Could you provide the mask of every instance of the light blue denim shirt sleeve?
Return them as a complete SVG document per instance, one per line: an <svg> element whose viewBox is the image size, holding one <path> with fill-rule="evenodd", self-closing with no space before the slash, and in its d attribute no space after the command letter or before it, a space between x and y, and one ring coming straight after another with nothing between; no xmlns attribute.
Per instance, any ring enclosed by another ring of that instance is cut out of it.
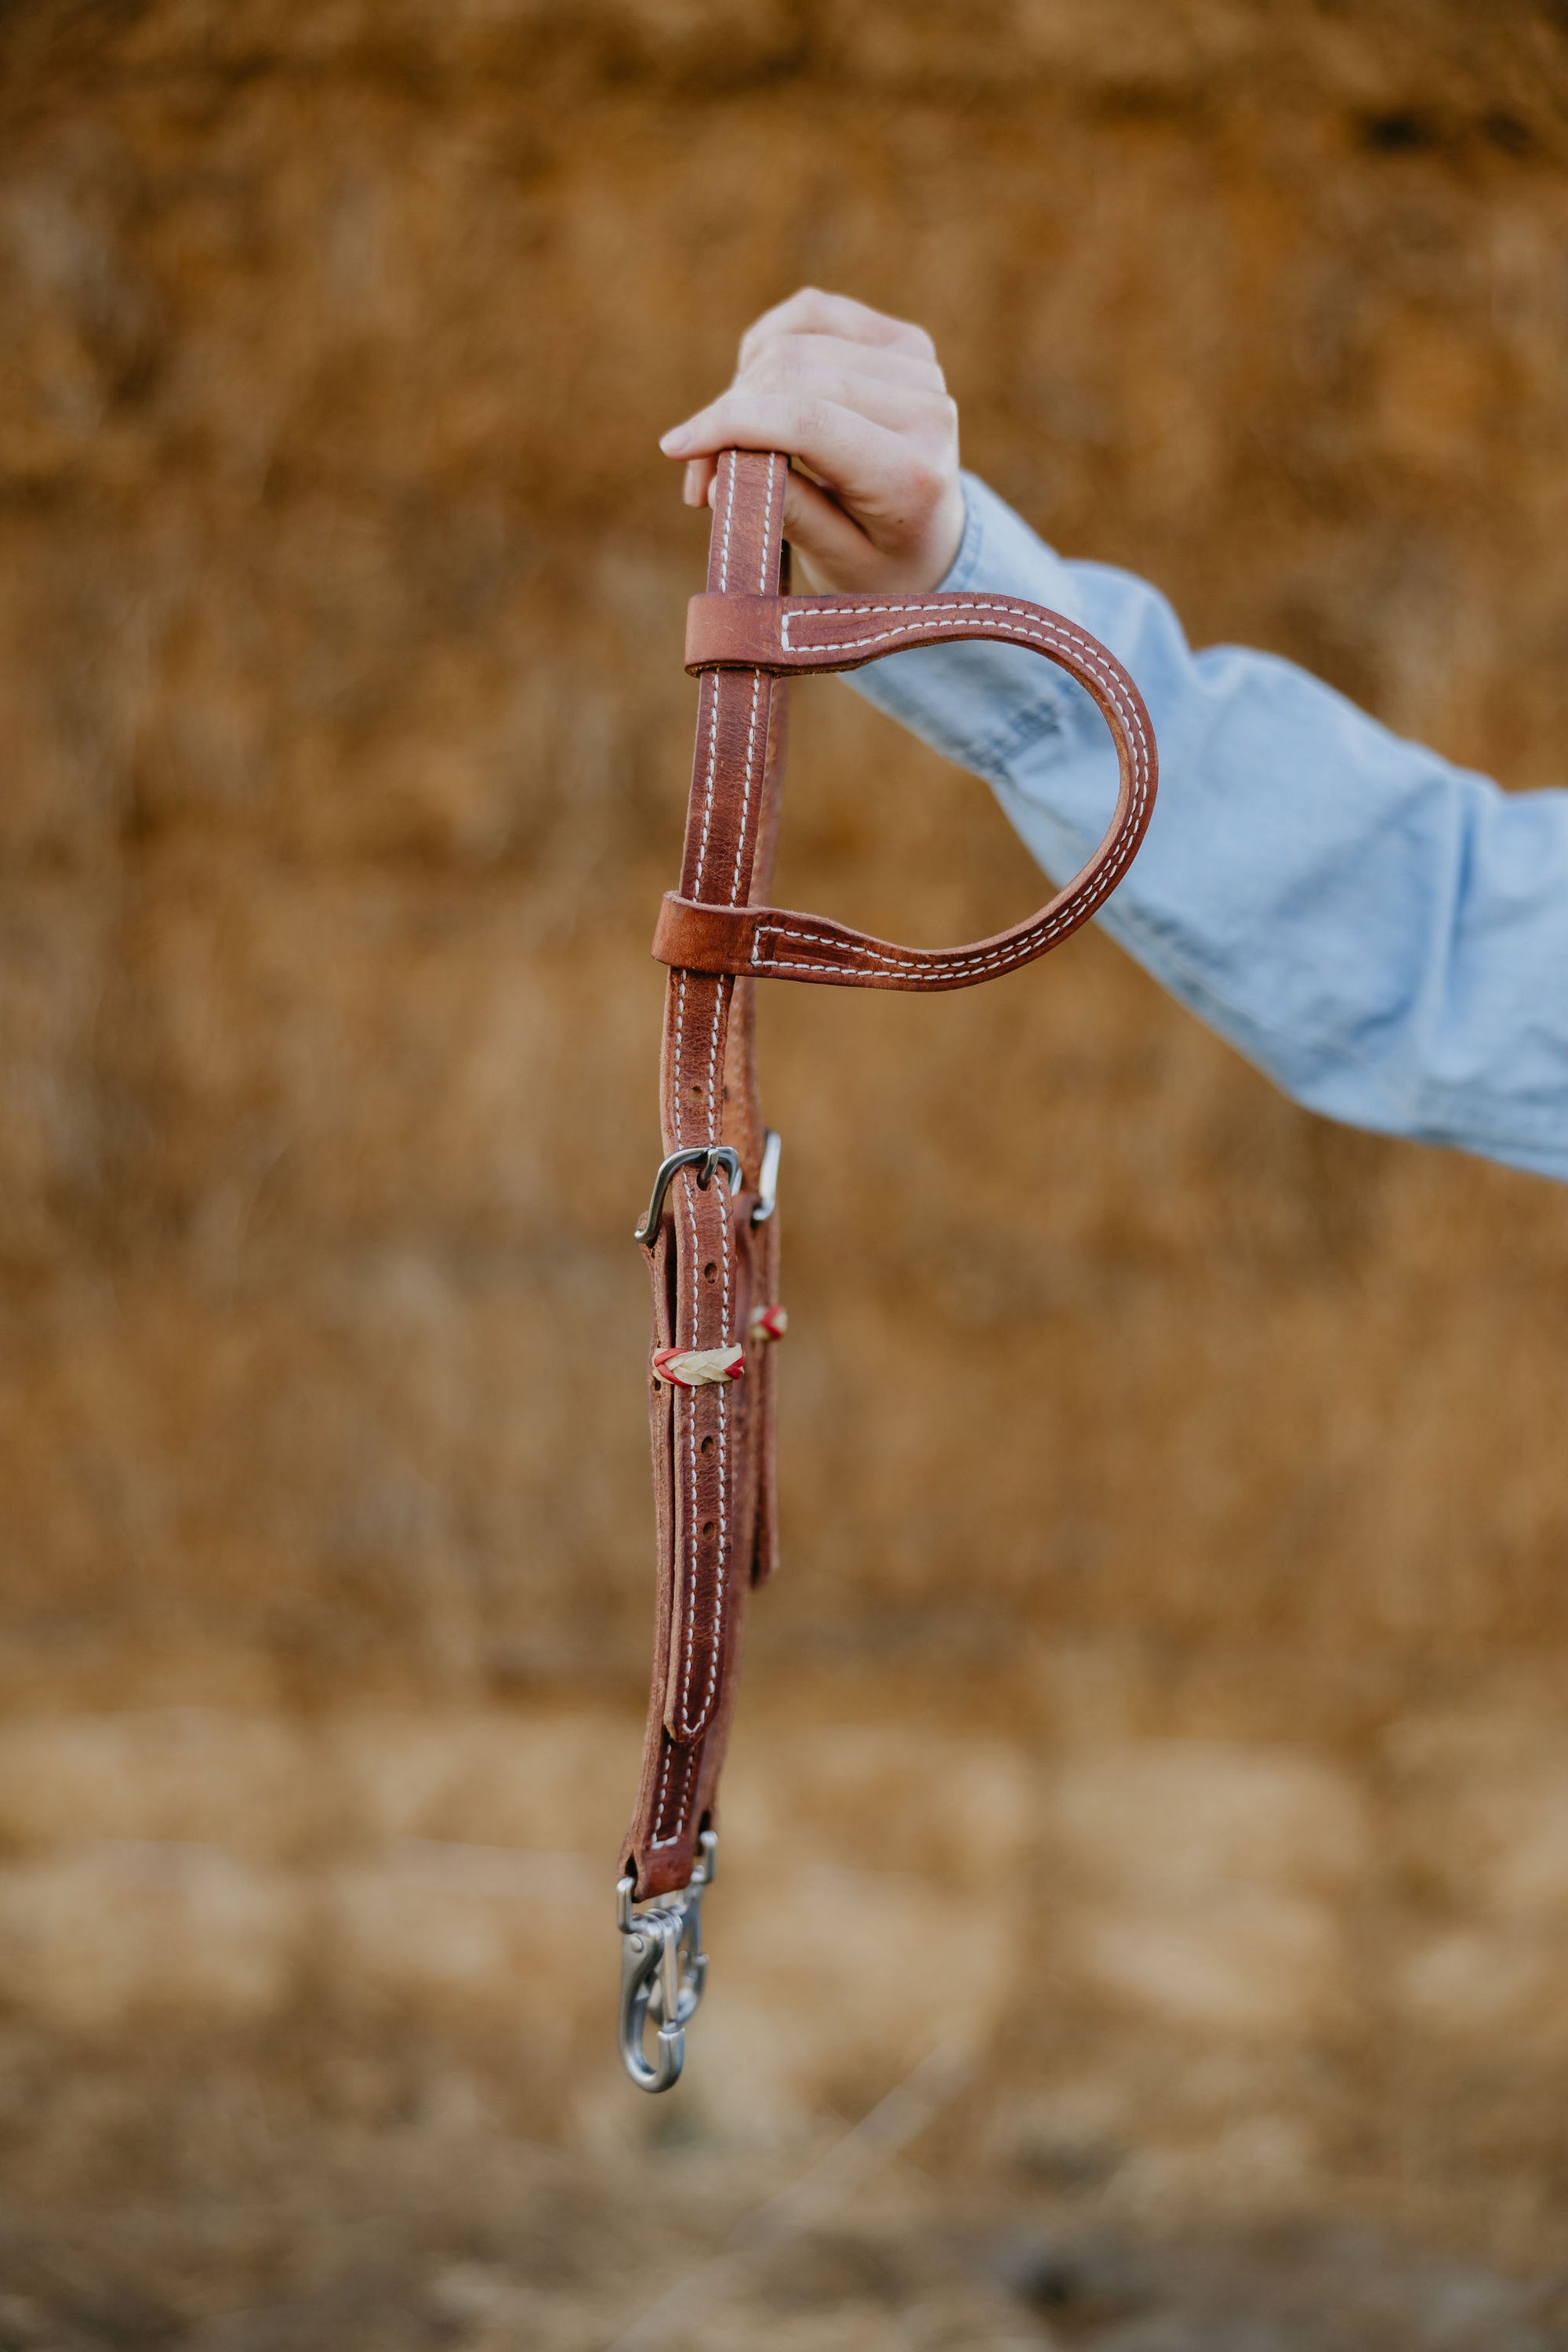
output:
<svg viewBox="0 0 1568 2352"><path fill-rule="evenodd" d="M1137 680L1152 715L1162 768L1158 803L1142 854L1098 919L1155 978L1290 1095L1322 1114L1365 1129L1458 1147L1568 1181L1568 791L1548 788L1516 795L1392 733L1321 682L1278 657L1225 646L1193 653L1169 604L1143 581L1116 569L1058 558L984 484L966 477L967 530L944 589L984 588L1020 595L1068 614L1109 646ZM1083 690L1037 656L1010 646L955 645L891 656L846 681L944 754L984 778L1037 859L1059 883L1083 865L1110 820L1117 772L1103 720Z"/></svg>

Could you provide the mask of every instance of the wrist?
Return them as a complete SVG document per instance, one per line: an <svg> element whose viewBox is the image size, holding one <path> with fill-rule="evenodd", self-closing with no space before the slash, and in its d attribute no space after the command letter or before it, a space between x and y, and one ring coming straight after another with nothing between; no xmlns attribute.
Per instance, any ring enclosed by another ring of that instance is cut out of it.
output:
<svg viewBox="0 0 1568 2352"><path fill-rule="evenodd" d="M925 577L910 583L918 593L930 593L938 589L952 570L959 558L968 527L968 509L961 478L955 475L945 488L941 509L931 533Z"/></svg>
<svg viewBox="0 0 1568 2352"><path fill-rule="evenodd" d="M858 547L805 545L805 532L793 540L798 583L805 593L926 594L936 589L957 562L968 526L968 511L961 479L955 478L945 488L938 512L919 537L905 546L879 547L868 533Z"/></svg>

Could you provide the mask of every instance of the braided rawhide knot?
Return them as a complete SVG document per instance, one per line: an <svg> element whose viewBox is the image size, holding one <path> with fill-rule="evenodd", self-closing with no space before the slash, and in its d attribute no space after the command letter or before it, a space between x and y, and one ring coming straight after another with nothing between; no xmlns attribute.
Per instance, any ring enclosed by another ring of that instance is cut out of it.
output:
<svg viewBox="0 0 1568 2352"><path fill-rule="evenodd" d="M673 1387L690 1389L742 1378L744 1370L744 1350L738 1343L705 1349L669 1348L655 1350L651 1359L655 1377Z"/></svg>
<svg viewBox="0 0 1568 2352"><path fill-rule="evenodd" d="M748 1336L754 1344L781 1340L788 1328L788 1313L782 1305L774 1303L754 1307L751 1315Z"/></svg>

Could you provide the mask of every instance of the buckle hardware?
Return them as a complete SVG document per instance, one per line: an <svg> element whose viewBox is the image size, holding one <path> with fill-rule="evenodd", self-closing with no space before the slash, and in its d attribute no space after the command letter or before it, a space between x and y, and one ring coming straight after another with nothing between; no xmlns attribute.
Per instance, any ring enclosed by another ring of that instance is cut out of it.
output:
<svg viewBox="0 0 1568 2352"><path fill-rule="evenodd" d="M775 1130L764 1128L764 1140L758 1182L759 1198L752 1213L751 1223L754 1228L771 1220L777 1207L777 1184L782 1149L782 1138Z"/></svg>
<svg viewBox="0 0 1568 2352"><path fill-rule="evenodd" d="M697 1181L700 1189L707 1189L717 1168L723 1167L728 1174L731 1192L739 1189L742 1176L739 1153L730 1145L688 1147L672 1153L662 1160L657 1171L648 1207L642 1223L634 1229L633 1240L650 1250L658 1240L666 1193L673 1177L684 1168L697 1168Z"/></svg>
<svg viewBox="0 0 1568 2352"><path fill-rule="evenodd" d="M672 1178L684 1168L696 1168L699 1188L707 1189L717 1168L725 1169L732 1192L741 1189L742 1173L739 1154L731 1145L687 1147L669 1155L658 1165L647 1210L632 1238L650 1250L657 1242L666 1194ZM758 1183L758 1199L749 1220L753 1228L772 1219L777 1206L777 1183L783 1140L776 1131L766 1128Z"/></svg>
<svg viewBox="0 0 1568 2352"><path fill-rule="evenodd" d="M717 1834L709 1829L700 1834L700 1858L687 1886L639 1910L633 1907L635 1880L625 1876L616 1885L617 1927L623 1940L618 2037L622 2061L633 2084L651 2095L668 2090L679 2080L684 2062L685 2028L700 2006L709 1962L700 1944L701 1899L715 1875ZM645 2047L648 2020L656 2025L656 2055L650 2061Z"/></svg>

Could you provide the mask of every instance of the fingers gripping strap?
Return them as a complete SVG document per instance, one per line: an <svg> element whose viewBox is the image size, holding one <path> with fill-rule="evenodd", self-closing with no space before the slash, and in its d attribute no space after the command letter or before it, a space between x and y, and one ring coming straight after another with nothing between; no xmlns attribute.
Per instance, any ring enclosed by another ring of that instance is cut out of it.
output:
<svg viewBox="0 0 1568 2352"><path fill-rule="evenodd" d="M903 948L822 918L772 908L737 905L690 888L665 898L653 947L654 957L673 968L712 975L742 974L847 986L931 992L971 985L1032 960L1058 944L1093 914L1120 880L1146 832L1157 786L1157 759L1147 711L1130 676L1100 643L1062 616L1021 599L937 593L928 596L889 600L710 594L690 600L686 667L710 678L740 667L752 674L844 670L910 647L972 638L1017 644L1042 654L1087 688L1106 719L1119 757L1120 789L1110 828L1082 872L1032 919L988 940L951 950Z"/></svg>

